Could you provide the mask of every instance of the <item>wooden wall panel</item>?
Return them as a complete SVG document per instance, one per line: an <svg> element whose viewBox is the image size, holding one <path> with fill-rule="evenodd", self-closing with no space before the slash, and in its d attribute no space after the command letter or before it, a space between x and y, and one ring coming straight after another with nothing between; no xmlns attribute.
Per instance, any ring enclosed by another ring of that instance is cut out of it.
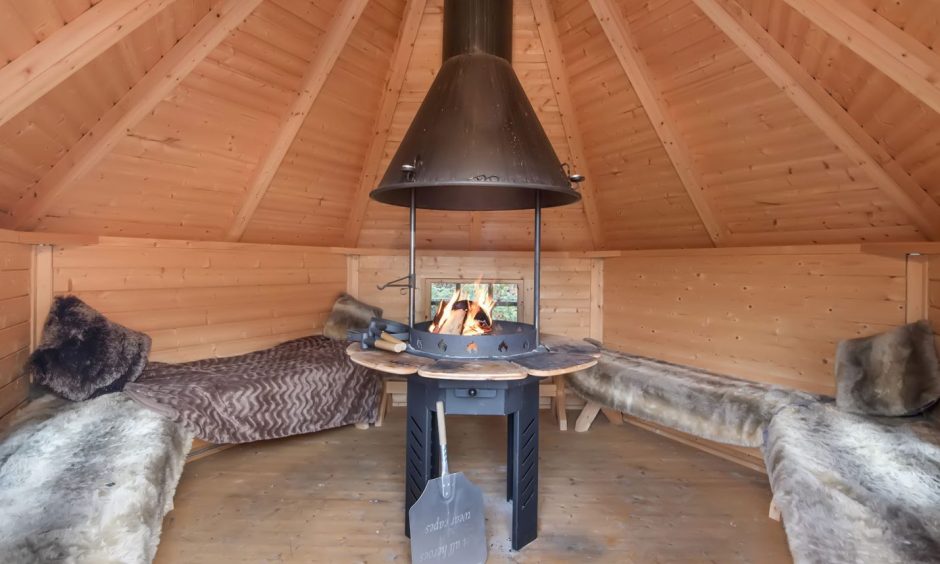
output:
<svg viewBox="0 0 940 564"><path fill-rule="evenodd" d="M532 212L480 212L471 217L470 213L423 210L417 215L419 247L440 250L492 249L503 250L519 250L532 247ZM514 5L513 66L540 121L559 155L567 154L567 144L544 53L535 23L531 5L528 0L515 0ZM441 65L442 0L430 0L427 5L387 142L381 169L383 174L388 162L395 152ZM407 210L369 201L359 243L361 247L386 248L407 248ZM582 206L578 204L544 211L545 228L543 234L544 248L550 250L589 249L592 245ZM477 232L471 234L471 225Z"/></svg>
<svg viewBox="0 0 940 564"><path fill-rule="evenodd" d="M58 248L53 258L55 294L75 294L116 321L154 337L152 359L174 362L217 356L229 356L260 349L294 338L319 333L335 299L346 288L346 257L315 248L111 238L106 238L97 246Z"/></svg>
<svg viewBox="0 0 940 564"><path fill-rule="evenodd" d="M876 140L936 199L940 202L940 153L936 149L940 136L940 116L922 103L883 73L779 0L738 0L752 15L848 112ZM865 5L886 20L932 49L940 44L940 14L936 2L929 0L854 0Z"/></svg>
<svg viewBox="0 0 940 564"><path fill-rule="evenodd" d="M636 39L687 144L695 157L694 167L702 173L706 184L705 196L720 223L731 233L731 245L797 244L889 240L914 240L923 238L907 218L777 87L691 2L668 2L654 3L619 0Z"/></svg>
<svg viewBox="0 0 940 564"><path fill-rule="evenodd" d="M404 1L388 0L384 2L369 2L324 87L246 230L241 240L252 242L324 245L344 244L346 224L372 133L372 128L404 9Z"/></svg>
<svg viewBox="0 0 940 564"><path fill-rule="evenodd" d="M838 340L876 333L905 323L905 258L861 254L856 251L822 254L806 248L805 254L782 254L756 249L748 254L738 250L721 253L697 252L624 256L605 260L604 313L604 343L619 350L702 368L728 375L829 394L834 394L834 353Z"/></svg>
<svg viewBox="0 0 940 564"><path fill-rule="evenodd" d="M215 0L176 0L173 4L87 65L0 128L0 221L4 218L10 206L48 171L55 162L64 157L71 146L80 138L184 35L209 11ZM0 3L0 51L4 51L5 39L12 39L19 33L37 34L35 40L41 40L95 2L84 0L53 1L49 0L7 0ZM0 56L0 64L5 64L7 60Z"/></svg>
<svg viewBox="0 0 940 564"><path fill-rule="evenodd" d="M29 384L26 376L20 376L20 370L29 353L30 333L30 268L32 257L32 247L28 245L9 243L0 243L0 427L4 417L25 401Z"/></svg>
<svg viewBox="0 0 940 564"><path fill-rule="evenodd" d="M578 338L588 337L591 331L592 293L592 259L542 257L541 320L543 331ZM521 280L524 288L523 316L531 322L532 312L532 261L529 257L501 256L449 256L445 253L420 254L416 267L418 279L417 320L426 320L426 288L428 279L454 279L473 280L481 276L488 279ZM384 308L384 316L407 322L407 297L394 288L379 291L376 286L406 274L408 267L407 256L366 255L359 257L358 298Z"/></svg>
<svg viewBox="0 0 940 564"><path fill-rule="evenodd" d="M598 206L608 248L703 247L711 246L711 242L673 166L588 2L580 0L560 0L554 3L558 30L568 72L571 93L584 141L585 151L596 188Z"/></svg>

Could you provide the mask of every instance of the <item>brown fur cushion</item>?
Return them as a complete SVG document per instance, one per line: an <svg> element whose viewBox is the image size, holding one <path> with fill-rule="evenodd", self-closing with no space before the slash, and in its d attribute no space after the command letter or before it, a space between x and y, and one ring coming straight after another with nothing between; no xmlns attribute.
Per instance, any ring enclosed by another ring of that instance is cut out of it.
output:
<svg viewBox="0 0 940 564"><path fill-rule="evenodd" d="M344 292L335 302L330 316L325 325L322 335L337 340L347 340L348 329L366 329L373 317L382 317L383 309L366 304Z"/></svg>
<svg viewBox="0 0 940 564"><path fill-rule="evenodd" d="M137 379L147 363L151 345L151 337L113 322L75 296L56 297L53 303L43 329L41 342L29 359L24 369L34 382L71 401L81 401L122 390L126 384Z"/></svg>
<svg viewBox="0 0 940 564"><path fill-rule="evenodd" d="M844 411L864 414L888 416L903 416L921 413L940 398L940 368L932 330L928 322L923 320L877 335L843 341L838 346L836 363L837 393L837 406Z"/></svg>

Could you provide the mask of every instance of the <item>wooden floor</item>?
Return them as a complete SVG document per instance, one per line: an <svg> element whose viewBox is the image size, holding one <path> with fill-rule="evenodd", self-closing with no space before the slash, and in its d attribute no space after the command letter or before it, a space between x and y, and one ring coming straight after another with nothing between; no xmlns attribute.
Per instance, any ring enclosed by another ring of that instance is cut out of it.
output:
<svg viewBox="0 0 940 564"><path fill-rule="evenodd" d="M600 418L589 433L561 432L543 410L541 443L540 538L517 554L508 550L509 504L503 501L505 478L505 427L501 417L449 417L451 470L461 471L483 488L486 499L490 562L716 562L751 562L765 564L791 561L781 525L766 518L771 495L764 475L629 425L615 427ZM187 465L175 498L175 509L166 518L156 564L254 562L409 562L409 543L403 533L403 408L392 408L385 428L360 430L351 427L305 436L236 447Z"/></svg>

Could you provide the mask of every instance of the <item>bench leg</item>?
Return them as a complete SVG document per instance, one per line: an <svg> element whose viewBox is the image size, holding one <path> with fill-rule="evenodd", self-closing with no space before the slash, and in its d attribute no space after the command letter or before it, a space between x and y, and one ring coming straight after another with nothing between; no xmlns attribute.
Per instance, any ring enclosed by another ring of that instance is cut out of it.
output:
<svg viewBox="0 0 940 564"><path fill-rule="evenodd" d="M375 423L375 427L382 427L387 412L389 400L388 385L387 380L383 378L383 383L382 387L380 404L378 410L377 419Z"/></svg>
<svg viewBox="0 0 940 564"><path fill-rule="evenodd" d="M588 402L577 419L575 425L575 432L584 432L588 431L595 418L596 418L601 408L600 404L593 402Z"/></svg>
<svg viewBox="0 0 940 564"><path fill-rule="evenodd" d="M607 408L601 408L601 411L609 421L612 425L623 425L623 414L620 412L613 409Z"/></svg>
<svg viewBox="0 0 940 564"><path fill-rule="evenodd" d="M779 509L772 500L769 507L768 517L771 519L779 522L781 519L781 514Z"/></svg>
<svg viewBox="0 0 940 564"><path fill-rule="evenodd" d="M564 375L554 376L556 388L556 394L554 400L556 414L560 431L567 431L566 397L566 381Z"/></svg>

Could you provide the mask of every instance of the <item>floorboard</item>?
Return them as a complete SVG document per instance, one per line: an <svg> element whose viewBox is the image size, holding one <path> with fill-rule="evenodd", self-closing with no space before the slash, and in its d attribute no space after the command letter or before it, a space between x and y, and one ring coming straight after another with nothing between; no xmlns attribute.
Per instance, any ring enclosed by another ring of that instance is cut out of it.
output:
<svg viewBox="0 0 940 564"><path fill-rule="evenodd" d="M517 554L510 551L508 537L510 507L503 499L505 484L505 425L501 417L448 417L449 447L452 471L462 471L483 488L487 503L487 528L491 562L615 562L619 563L750 562L769 564L791 561L781 525L767 518L770 491L764 475L632 426L613 426L599 419L589 433L560 432L547 411L543 411L541 443L540 538ZM167 516L156 563L311 562L409 562L408 542L403 533L403 446L404 408L391 408L385 427L360 431L351 427L309 435L236 447L187 465L175 498L175 509Z"/></svg>

